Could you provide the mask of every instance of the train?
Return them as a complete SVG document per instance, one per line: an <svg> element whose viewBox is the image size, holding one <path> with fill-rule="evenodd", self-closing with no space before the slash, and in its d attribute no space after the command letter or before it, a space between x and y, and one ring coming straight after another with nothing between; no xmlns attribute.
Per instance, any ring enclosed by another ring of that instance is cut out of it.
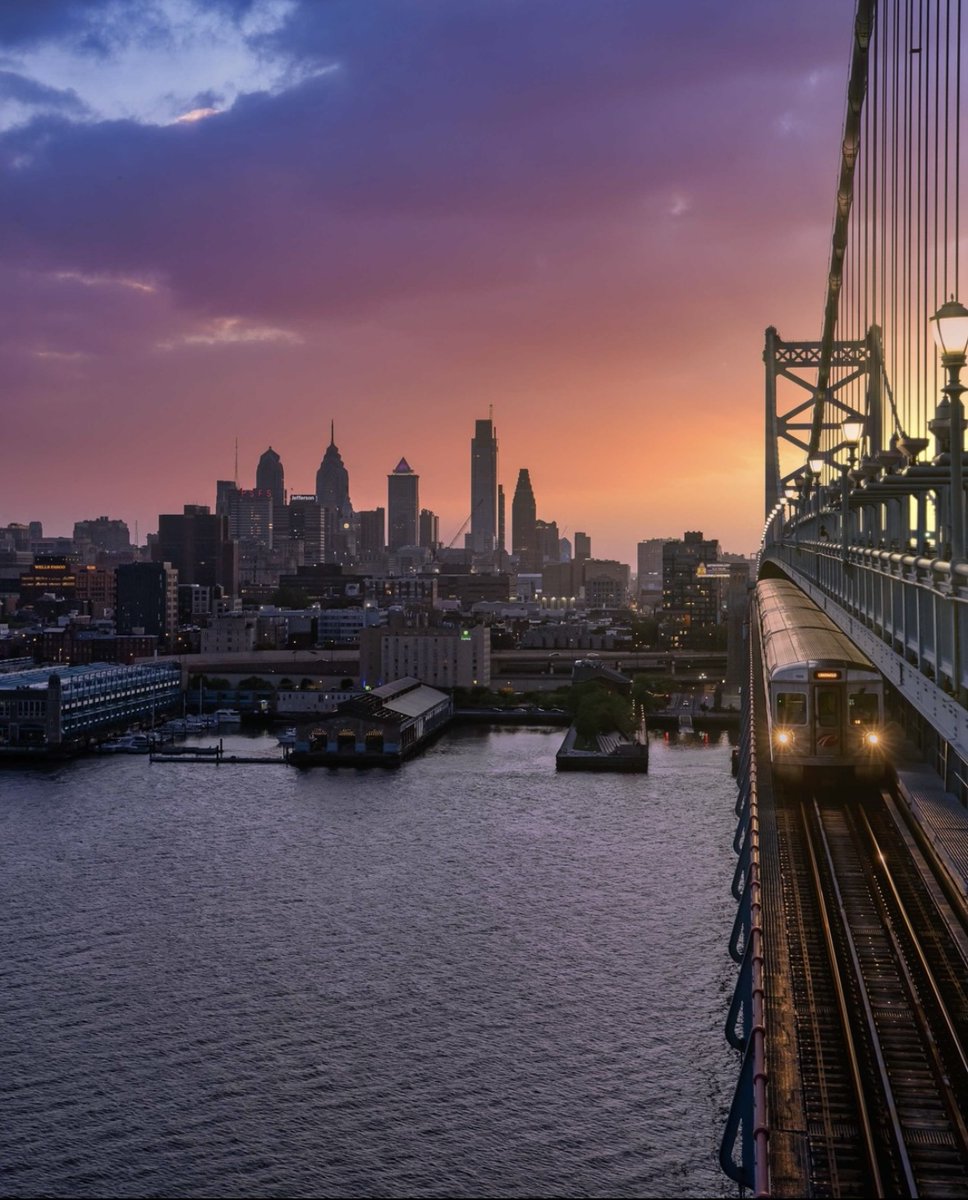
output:
<svg viewBox="0 0 968 1200"><path fill-rule="evenodd" d="M753 613L759 636L770 750L775 779L799 785L812 776L853 778L862 782L877 782L884 777L888 753L884 679L875 666L804 592L788 580L773 578L757 582L753 598Z"/></svg>

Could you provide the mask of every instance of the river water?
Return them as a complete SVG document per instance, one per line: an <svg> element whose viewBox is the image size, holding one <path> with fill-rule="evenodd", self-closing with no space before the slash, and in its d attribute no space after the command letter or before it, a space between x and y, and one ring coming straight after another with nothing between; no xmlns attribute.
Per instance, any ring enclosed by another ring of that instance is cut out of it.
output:
<svg viewBox="0 0 968 1200"><path fill-rule="evenodd" d="M735 794L727 741L653 736L648 776L555 774L554 758L563 730L462 728L398 770L296 770L287 766L155 764L134 756L101 756L53 768L0 771L0 1194L7 1196L731 1196L736 1191L718 1168L717 1153L740 1063L722 1034L737 971L726 950L736 906L731 896ZM275 753L271 737L226 737L228 752Z"/></svg>

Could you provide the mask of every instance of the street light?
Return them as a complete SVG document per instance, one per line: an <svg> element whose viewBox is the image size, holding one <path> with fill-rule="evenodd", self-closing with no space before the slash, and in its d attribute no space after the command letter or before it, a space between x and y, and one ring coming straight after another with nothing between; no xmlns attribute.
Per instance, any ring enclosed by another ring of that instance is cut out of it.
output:
<svg viewBox="0 0 968 1200"><path fill-rule="evenodd" d="M849 413L841 425L842 435L848 450L848 461L842 468L842 485L841 544L842 558L845 563L848 556L848 545L849 505L848 486L849 476L856 463L856 448L863 431L864 420L855 413Z"/></svg>
<svg viewBox="0 0 968 1200"><path fill-rule="evenodd" d="M956 562L965 559L964 495L963 488L963 421L961 397L965 389L960 383L960 373L965 363L968 350L968 309L953 298L945 303L931 319L933 333L947 376L947 381L943 391L949 402L950 422L949 454L950 468L950 526L951 542L950 563L953 570Z"/></svg>
<svg viewBox="0 0 968 1200"><path fill-rule="evenodd" d="M820 485L820 479L823 467L825 463L825 457L818 453L808 458L809 482L811 488L816 494L816 510L818 521L821 508Z"/></svg>

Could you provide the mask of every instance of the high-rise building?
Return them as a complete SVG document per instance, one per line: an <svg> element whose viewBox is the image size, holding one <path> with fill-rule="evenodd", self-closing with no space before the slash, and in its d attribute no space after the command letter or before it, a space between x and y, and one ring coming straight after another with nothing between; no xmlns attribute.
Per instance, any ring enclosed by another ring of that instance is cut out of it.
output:
<svg viewBox="0 0 968 1200"><path fill-rule="evenodd" d="M469 548L476 554L493 552L497 546L497 522L498 500L497 466L498 448L496 433L491 419L479 419L475 425L475 434L471 442L471 506Z"/></svg>
<svg viewBox="0 0 968 1200"><path fill-rule="evenodd" d="M498 522L497 545L498 551L504 554L507 548L506 529L506 500L503 485L498 483Z"/></svg>
<svg viewBox="0 0 968 1200"><path fill-rule="evenodd" d="M518 558L518 569L523 572L540 571L541 563L537 556L536 503L528 468L521 468L519 472L518 478L512 502L512 553Z"/></svg>
<svg viewBox="0 0 968 1200"><path fill-rule="evenodd" d="M185 504L183 514L163 514L159 516L158 538L152 547L153 562L168 562L177 570L180 583L222 588L223 595L238 595L239 566L238 544L229 537L227 515L212 514L208 506Z"/></svg>
<svg viewBox="0 0 968 1200"><path fill-rule="evenodd" d="M326 530L325 511L314 494L293 494L287 507L289 536L290 543L300 543L302 550L302 564L313 565L326 562Z"/></svg>
<svg viewBox="0 0 968 1200"><path fill-rule="evenodd" d="M557 523L553 521L549 522L538 519L535 524L536 532L536 548L539 566L548 563L555 563L560 560L559 533Z"/></svg>
<svg viewBox="0 0 968 1200"><path fill-rule="evenodd" d="M419 546L432 551L439 547L439 517L429 509L421 509L419 513L418 528Z"/></svg>
<svg viewBox="0 0 968 1200"><path fill-rule="evenodd" d="M216 497L215 514L221 516L228 516L231 498L238 490L238 486L236 480L216 480Z"/></svg>
<svg viewBox="0 0 968 1200"><path fill-rule="evenodd" d="M412 469L405 458L401 458L394 470L388 476L388 549L391 553L405 546L418 546L419 482L419 477Z"/></svg>
<svg viewBox="0 0 968 1200"><path fill-rule="evenodd" d="M273 500L273 509L275 514L281 513L285 507L286 501L284 481L284 470L279 455L270 446L262 455L259 460L256 471L255 486L257 490L271 493Z"/></svg>
<svg viewBox="0 0 968 1200"><path fill-rule="evenodd" d="M704 629L717 624L720 616L719 607L720 584L718 579L710 574L707 567L719 560L720 549L718 541L703 538L702 531L686 531L682 540L667 542L663 548L662 585L663 589L662 610L669 632L666 636L672 645L683 645L695 641Z"/></svg>
<svg viewBox="0 0 968 1200"><path fill-rule="evenodd" d="M116 574L116 627L119 634L128 635L140 632L163 639L169 647L174 645L178 616L178 573L169 562L123 564L118 567Z"/></svg>
<svg viewBox="0 0 968 1200"><path fill-rule="evenodd" d="M250 548L257 546L271 549L273 545L274 519L274 497L270 491L261 489L236 489L228 497L228 522L229 536Z"/></svg>
<svg viewBox="0 0 968 1200"><path fill-rule="evenodd" d="M584 532L576 531L574 537L574 558L577 560L591 558L591 540L589 535Z"/></svg>
<svg viewBox="0 0 968 1200"><path fill-rule="evenodd" d="M327 446L316 477L316 497L322 506L336 510L346 516L353 515L349 492L348 473L335 442L335 434L334 423L331 423L331 443Z"/></svg>
<svg viewBox="0 0 968 1200"><path fill-rule="evenodd" d="M332 531L327 548L327 561L344 564L350 561L353 554L353 511L349 493L348 473L335 442L335 424L331 421L331 441L326 450L316 477L316 498L328 514L327 525Z"/></svg>
<svg viewBox="0 0 968 1200"><path fill-rule="evenodd" d="M382 506L371 510L363 510L357 513L358 525L358 542L357 551L360 558L370 560L378 557L384 553L386 546L385 522L386 511Z"/></svg>
<svg viewBox="0 0 968 1200"><path fill-rule="evenodd" d="M675 539L669 538L651 538L637 543L637 587L640 597L643 592L656 593L662 591L663 547Z"/></svg>

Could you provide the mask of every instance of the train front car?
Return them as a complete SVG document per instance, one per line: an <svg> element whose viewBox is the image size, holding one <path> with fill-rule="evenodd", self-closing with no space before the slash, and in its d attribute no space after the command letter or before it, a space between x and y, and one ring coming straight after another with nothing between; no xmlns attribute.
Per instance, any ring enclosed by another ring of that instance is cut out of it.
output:
<svg viewBox="0 0 968 1200"><path fill-rule="evenodd" d="M884 688L880 673L818 606L790 581L774 579L757 583L755 602L760 641L774 777L797 784L810 775L852 776L862 781L877 781L884 774Z"/></svg>

